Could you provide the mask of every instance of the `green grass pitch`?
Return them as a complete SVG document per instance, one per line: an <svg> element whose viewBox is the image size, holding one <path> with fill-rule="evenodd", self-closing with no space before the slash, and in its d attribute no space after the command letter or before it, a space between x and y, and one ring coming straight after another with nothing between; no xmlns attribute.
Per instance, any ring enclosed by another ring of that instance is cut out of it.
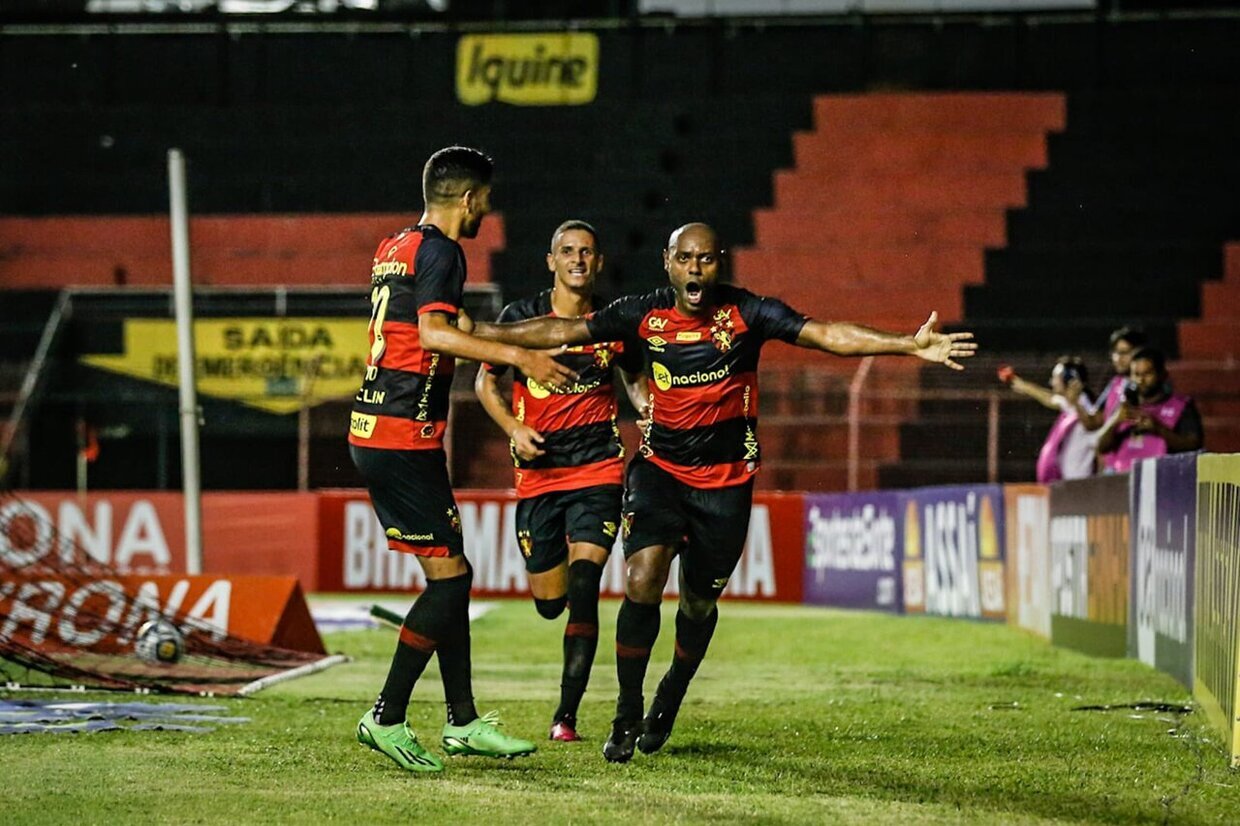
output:
<svg viewBox="0 0 1240 826"><path fill-rule="evenodd" d="M1059 649L1005 625L780 606L723 604L716 638L663 752L622 765L607 765L599 754L608 729L616 687L611 643L617 604L603 604L600 652L578 726L586 742L564 745L543 740L557 699L562 621L543 622L527 602L505 601L474 625L475 688L481 711L498 707L511 731L538 740L539 753L516 762L454 757L442 777L411 776L354 741L353 725L380 688L394 641L393 631L342 632L327 637L328 647L355 657L352 663L239 700L212 700L253 721L206 734L128 733L0 737L4 823L62 823L564 823L1240 823L1240 773L1227 769L1220 739L1199 713L1180 718L1165 713L1072 711L1072 706L1158 700L1187 704L1191 698L1175 681L1136 662L1097 660ZM409 719L424 741L436 749L443 719L439 676L432 665L415 691ZM646 689L648 698L671 655L674 606L668 602Z"/></svg>

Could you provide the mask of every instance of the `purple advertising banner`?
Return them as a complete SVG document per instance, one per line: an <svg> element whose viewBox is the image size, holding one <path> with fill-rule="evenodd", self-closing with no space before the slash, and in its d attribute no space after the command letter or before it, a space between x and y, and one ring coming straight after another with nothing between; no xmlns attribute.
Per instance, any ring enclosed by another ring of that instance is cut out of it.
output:
<svg viewBox="0 0 1240 826"><path fill-rule="evenodd" d="M1004 496L999 485L978 485L929 488L907 491L904 496L904 612L1002 620L1006 618L1003 543Z"/></svg>
<svg viewBox="0 0 1240 826"><path fill-rule="evenodd" d="M871 492L862 494L810 495L805 496L805 568L803 584L804 603L886 611L897 613L902 610L901 561L903 543L902 514L903 495L898 493Z"/></svg>
<svg viewBox="0 0 1240 826"><path fill-rule="evenodd" d="M1193 588L1197 511L1197 454L1184 454L1140 461L1132 467L1131 500L1131 574L1127 656L1140 660L1173 676L1186 686L1192 687Z"/></svg>

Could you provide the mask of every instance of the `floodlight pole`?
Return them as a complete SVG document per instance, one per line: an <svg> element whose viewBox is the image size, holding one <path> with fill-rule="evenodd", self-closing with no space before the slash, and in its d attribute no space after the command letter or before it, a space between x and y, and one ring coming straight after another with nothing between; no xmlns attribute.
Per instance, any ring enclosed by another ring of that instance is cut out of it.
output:
<svg viewBox="0 0 1240 826"><path fill-rule="evenodd" d="M186 569L189 574L202 574L201 494L199 458L199 417L196 392L195 355L193 335L193 311L185 160L181 150L173 148L167 152L168 164L174 296L177 336L179 398L186 557Z"/></svg>

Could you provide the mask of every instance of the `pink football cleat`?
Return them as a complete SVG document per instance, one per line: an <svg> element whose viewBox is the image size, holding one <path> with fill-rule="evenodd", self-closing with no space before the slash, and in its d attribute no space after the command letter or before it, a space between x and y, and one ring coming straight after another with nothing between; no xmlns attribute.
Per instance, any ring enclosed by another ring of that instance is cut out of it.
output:
<svg viewBox="0 0 1240 826"><path fill-rule="evenodd" d="M573 742L580 741L581 737L577 733L572 725L567 722L560 721L553 724L550 730L549 739L553 741L566 742Z"/></svg>

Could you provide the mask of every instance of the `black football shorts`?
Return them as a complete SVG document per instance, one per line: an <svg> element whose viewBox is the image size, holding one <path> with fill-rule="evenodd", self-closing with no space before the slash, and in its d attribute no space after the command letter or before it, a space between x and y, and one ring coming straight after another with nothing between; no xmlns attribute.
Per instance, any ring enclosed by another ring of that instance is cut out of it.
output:
<svg viewBox="0 0 1240 826"><path fill-rule="evenodd" d="M739 485L720 488L697 488L684 483L653 463L638 457L628 466L621 520L626 558L647 547L684 545L680 553L682 571L687 585L694 594L703 597L718 597L725 587L743 552L752 508L753 478Z"/></svg>
<svg viewBox="0 0 1240 826"><path fill-rule="evenodd" d="M518 542L529 574L544 573L567 560L568 543L588 542L610 550L618 533L622 489L621 485L597 485L576 490L556 491L520 500L516 507L515 518Z"/></svg>
<svg viewBox="0 0 1240 826"><path fill-rule="evenodd" d="M350 454L367 485L373 507L384 530L389 549L425 557L445 557L461 555L463 550L460 516L449 479L445 453L441 450L398 450L367 448L350 445Z"/></svg>

